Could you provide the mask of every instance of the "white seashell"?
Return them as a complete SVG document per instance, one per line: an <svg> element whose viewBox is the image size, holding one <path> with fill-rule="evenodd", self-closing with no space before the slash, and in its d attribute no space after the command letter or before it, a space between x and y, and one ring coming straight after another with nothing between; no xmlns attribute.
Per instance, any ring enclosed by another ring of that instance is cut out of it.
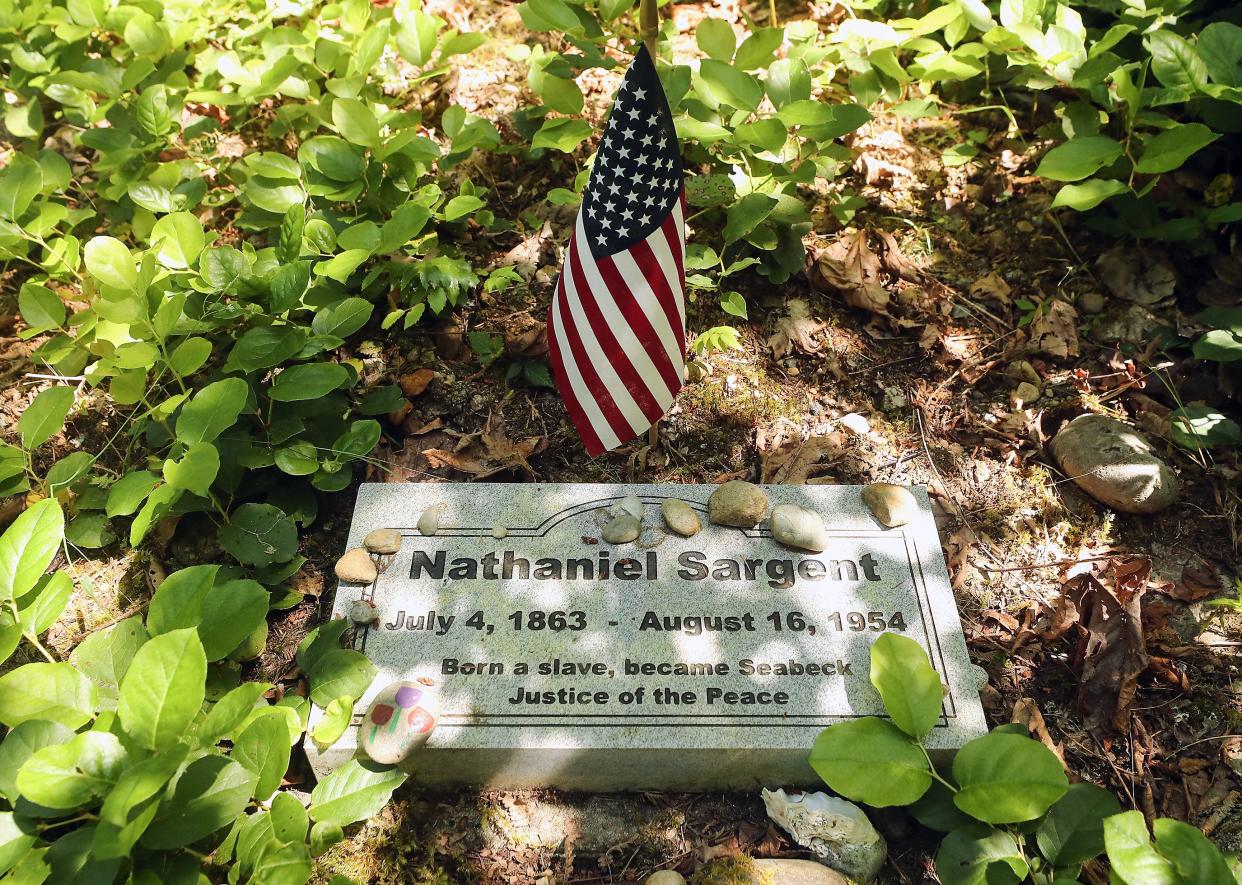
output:
<svg viewBox="0 0 1242 885"><path fill-rule="evenodd" d="M784 790L771 791L764 789L761 794L769 817L785 830L800 844L814 851L826 864L851 877L867 881L873 879L887 858L887 846L883 836L873 827L863 810L853 803L818 792L787 795Z"/></svg>

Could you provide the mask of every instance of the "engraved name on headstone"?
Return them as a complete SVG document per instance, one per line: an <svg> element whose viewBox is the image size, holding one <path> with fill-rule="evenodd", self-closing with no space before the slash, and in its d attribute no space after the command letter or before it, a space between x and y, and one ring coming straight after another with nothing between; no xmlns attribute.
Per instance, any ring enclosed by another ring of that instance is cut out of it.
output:
<svg viewBox="0 0 1242 885"><path fill-rule="evenodd" d="M375 604L377 620L353 630L353 645L375 662L380 674L354 711L359 726L371 698L396 680L433 681L440 711L437 727L415 758L415 781L577 789L705 789L817 782L805 758L817 734L827 725L884 711L868 677L870 643L883 631L896 631L922 644L946 686L942 715L927 742L934 750L951 751L985 731L976 669L971 668L926 492L915 488L920 517L899 529L880 526L862 503L858 486L765 486L771 505L791 502L823 515L829 543L818 555L789 549L774 541L766 521L751 530L716 526L707 520L707 501L715 486L685 485L477 484L364 484L359 491L349 542L353 548L374 528L396 528L404 541L372 586L340 585L332 617L345 617L360 598ZM643 502L642 533L636 542L614 545L602 541L602 528L626 495ZM684 500L700 514L703 530L687 539L666 530L659 507L669 496ZM320 776L357 752L359 728L352 728L326 752L307 751ZM423 510L442 504L437 534L425 537L415 527Z"/></svg>

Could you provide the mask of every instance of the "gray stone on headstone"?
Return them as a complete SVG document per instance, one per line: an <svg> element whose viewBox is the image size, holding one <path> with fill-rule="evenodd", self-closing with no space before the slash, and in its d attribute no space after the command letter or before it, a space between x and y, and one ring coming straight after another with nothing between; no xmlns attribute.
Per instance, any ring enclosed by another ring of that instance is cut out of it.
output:
<svg viewBox="0 0 1242 885"><path fill-rule="evenodd" d="M348 634L380 672L355 709L355 724L380 688L398 680L434 679L442 706L436 729L417 757L414 781L583 790L710 789L819 784L805 759L822 728L884 710L868 678L870 644L881 631L898 631L922 644L947 687L941 717L927 740L935 756L952 751L986 729L926 490L914 489L918 513L907 526L879 528L854 486L767 486L772 505L794 504L822 515L828 542L822 554L790 550L773 540L769 526L734 528L708 523L691 539L669 531L661 519L646 520L638 540L618 548L600 541L600 532L623 497L633 496L654 510L674 496L705 516L713 485L474 484L365 484L360 487L348 544L355 547L375 527L397 527L405 542L373 586L339 585L332 616L345 618L359 598L375 603L379 619ZM356 727L323 753L307 750L320 777L358 752ZM415 527L422 511L443 504L435 536L422 535ZM323 711L312 711L312 729Z"/></svg>

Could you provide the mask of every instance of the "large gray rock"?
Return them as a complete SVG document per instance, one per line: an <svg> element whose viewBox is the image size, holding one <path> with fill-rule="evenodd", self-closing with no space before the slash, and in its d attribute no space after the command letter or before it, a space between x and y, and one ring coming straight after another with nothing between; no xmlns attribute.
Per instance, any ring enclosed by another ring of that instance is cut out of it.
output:
<svg viewBox="0 0 1242 885"><path fill-rule="evenodd" d="M786 794L784 790L769 791L760 792L769 816L801 845L811 848L823 863L855 880L869 882L874 879L887 860L887 843L860 807L848 801L819 792Z"/></svg>
<svg viewBox="0 0 1242 885"><path fill-rule="evenodd" d="M767 509L768 501L766 493L757 485L741 480L732 480L718 487L711 495L708 502L709 519L713 523L720 525L747 528L757 525L762 519Z"/></svg>
<svg viewBox="0 0 1242 885"><path fill-rule="evenodd" d="M1102 415L1083 415L1069 422L1051 442L1051 452L1066 475L1091 496L1112 509L1130 513L1147 514L1156 512L1172 504L1179 492L1179 482L1173 470L1155 454L1153 446L1134 428L1120 421Z"/></svg>

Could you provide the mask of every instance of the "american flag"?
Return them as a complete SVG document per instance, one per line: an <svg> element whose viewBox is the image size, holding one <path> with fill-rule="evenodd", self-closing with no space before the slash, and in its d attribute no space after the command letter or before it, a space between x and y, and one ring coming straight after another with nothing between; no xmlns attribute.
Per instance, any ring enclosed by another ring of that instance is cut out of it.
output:
<svg viewBox="0 0 1242 885"><path fill-rule="evenodd" d="M684 257L684 186L678 146L671 113L650 55L643 46L626 74L599 147L549 310L548 344L557 386L588 453L594 457L650 429L670 405L682 385L685 352Z"/></svg>

